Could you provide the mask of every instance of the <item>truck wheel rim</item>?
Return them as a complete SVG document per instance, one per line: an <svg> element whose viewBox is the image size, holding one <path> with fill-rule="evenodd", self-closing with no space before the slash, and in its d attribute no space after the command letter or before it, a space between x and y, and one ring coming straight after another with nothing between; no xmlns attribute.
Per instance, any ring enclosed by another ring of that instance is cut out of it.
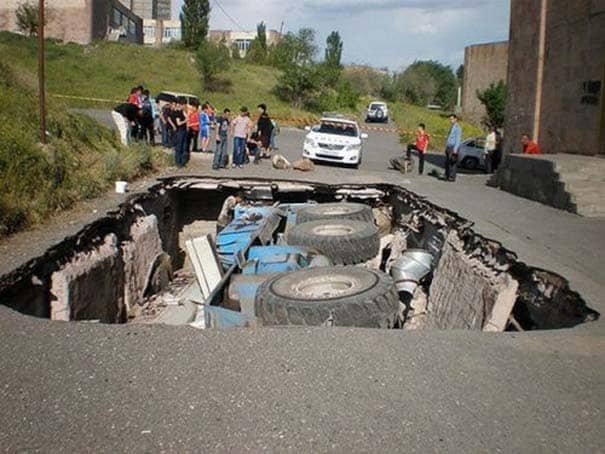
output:
<svg viewBox="0 0 605 454"><path fill-rule="evenodd" d="M349 235L355 232L355 229L351 227L346 225L336 224L326 224L317 226L312 229L313 234L321 236L340 236Z"/></svg>
<svg viewBox="0 0 605 454"><path fill-rule="evenodd" d="M329 275L319 275L311 276L292 282L292 280L287 278L278 279L273 285L273 291L280 296L288 298L309 301L322 301L356 295L370 288L377 283L378 278L372 272L365 272L354 275L342 273L336 273Z"/></svg>
<svg viewBox="0 0 605 454"><path fill-rule="evenodd" d="M327 215L334 215L334 216L338 215L342 215L351 213L351 209L347 207L331 207L329 208L324 208L323 210L319 210L324 214Z"/></svg>

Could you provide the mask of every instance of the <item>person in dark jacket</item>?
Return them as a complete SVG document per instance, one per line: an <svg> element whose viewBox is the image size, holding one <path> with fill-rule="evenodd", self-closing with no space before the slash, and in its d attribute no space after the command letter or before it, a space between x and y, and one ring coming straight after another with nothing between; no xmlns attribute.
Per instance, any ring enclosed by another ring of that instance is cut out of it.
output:
<svg viewBox="0 0 605 454"><path fill-rule="evenodd" d="M137 119L143 115L143 110L136 105L129 103L122 103L115 107L112 113L113 120L119 132L121 143L127 146L131 138L131 133L137 124Z"/></svg>
<svg viewBox="0 0 605 454"><path fill-rule="evenodd" d="M259 137L263 150L262 157L267 157L270 150L270 144L273 127L273 124L267 112L267 107L264 103L258 105L259 114L260 114L259 118L257 122L257 130Z"/></svg>
<svg viewBox="0 0 605 454"><path fill-rule="evenodd" d="M184 167L189 160L189 154L187 136L187 117L186 113L187 105L187 99L183 97L179 97L177 101L177 108L172 119L175 126L175 162L178 167Z"/></svg>

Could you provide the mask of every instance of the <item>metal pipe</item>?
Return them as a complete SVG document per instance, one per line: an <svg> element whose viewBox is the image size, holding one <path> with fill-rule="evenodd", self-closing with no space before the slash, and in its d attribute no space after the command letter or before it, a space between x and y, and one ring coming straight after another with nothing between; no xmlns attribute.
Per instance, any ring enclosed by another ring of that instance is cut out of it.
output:
<svg viewBox="0 0 605 454"><path fill-rule="evenodd" d="M534 115L533 132L532 136L533 140L539 143L539 139L541 123L543 88L545 57L546 27L548 0L541 0L539 30L538 57L537 66L536 87L535 96Z"/></svg>
<svg viewBox="0 0 605 454"><path fill-rule="evenodd" d="M45 7L44 0L39 0L38 13L38 24L37 28L38 42L38 74L39 96L39 139L42 144L46 144L46 113L45 90L45 55L44 32L45 15L44 12Z"/></svg>

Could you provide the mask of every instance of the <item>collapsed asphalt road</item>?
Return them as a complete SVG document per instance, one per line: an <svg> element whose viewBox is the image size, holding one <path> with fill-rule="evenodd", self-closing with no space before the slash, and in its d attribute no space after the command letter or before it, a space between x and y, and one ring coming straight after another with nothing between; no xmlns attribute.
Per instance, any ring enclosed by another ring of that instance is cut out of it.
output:
<svg viewBox="0 0 605 454"><path fill-rule="evenodd" d="M0 307L0 352L2 356L0 438L3 451L173 451L356 451L528 451L566 451L599 452L605 442L603 408L605 401L605 339L602 321L560 331L492 335L462 331L434 331L412 332L335 329L276 329L205 331L182 328L63 323L31 318ZM328 182L384 180L400 183L477 222L477 231L496 237L530 263L560 272L602 313L605 282L601 261L603 222L579 218L484 186L481 176L462 176L455 185L387 170L381 158L398 153L396 137L372 134L368 143L375 149L376 160L365 158L361 171L323 166L308 174L276 172L265 164L242 170L241 175L322 180ZM282 149L291 154L301 132L286 132L280 137ZM199 157L186 172L208 175L206 157ZM9 259L11 246L2 243L3 270L18 263ZM13 243L27 240L26 233L13 238Z"/></svg>
<svg viewBox="0 0 605 454"><path fill-rule="evenodd" d="M0 430L3 451L115 452L253 451L420 452L570 452L599 452L603 442L603 387L604 339L576 332L559 332L491 335L468 332L415 332L333 329L273 329L218 331L199 331L187 328L97 325L53 322L26 318L0 307L2 371L1 394L3 409Z"/></svg>

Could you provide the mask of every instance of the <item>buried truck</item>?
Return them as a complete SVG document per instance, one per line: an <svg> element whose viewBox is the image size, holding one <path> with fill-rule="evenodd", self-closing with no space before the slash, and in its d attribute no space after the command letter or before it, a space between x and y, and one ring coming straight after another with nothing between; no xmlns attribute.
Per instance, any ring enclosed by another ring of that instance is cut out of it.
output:
<svg viewBox="0 0 605 454"><path fill-rule="evenodd" d="M27 263L0 278L0 302L23 313L58 320L189 325L199 328L246 326L346 326L372 328L430 329L466 329L492 331L568 328L600 317L560 275L524 264L498 242L474 233L472 223L396 185L337 185L187 177L163 179L144 193L133 195L114 212L110 212ZM215 221L224 199L239 190L245 193L245 202L235 208L232 223L215 235Z"/></svg>

